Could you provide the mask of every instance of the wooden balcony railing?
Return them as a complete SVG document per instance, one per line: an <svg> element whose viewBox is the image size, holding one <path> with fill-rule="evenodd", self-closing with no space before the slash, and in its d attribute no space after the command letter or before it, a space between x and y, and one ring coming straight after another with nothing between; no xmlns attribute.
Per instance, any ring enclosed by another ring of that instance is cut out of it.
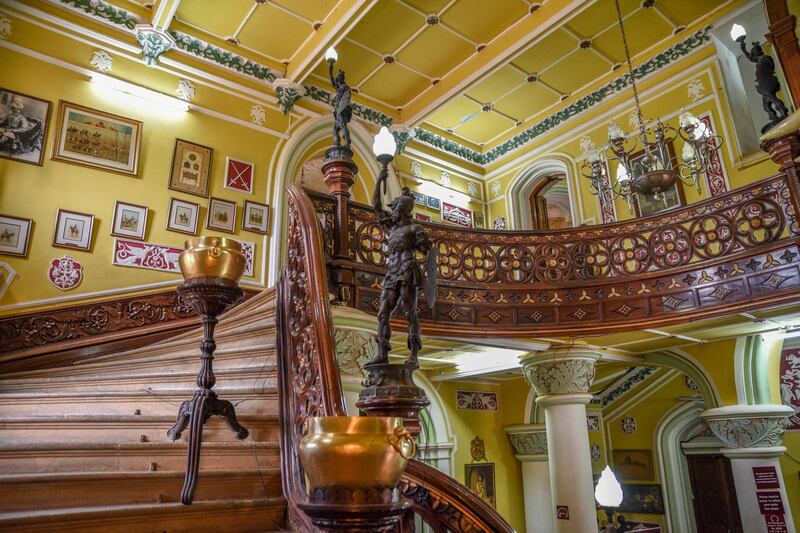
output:
<svg viewBox="0 0 800 533"><path fill-rule="evenodd" d="M784 303L800 295L800 268L797 165L791 161L777 175L720 196L654 216L607 225L550 231L483 231L421 222L439 253L437 304L432 308L419 301L423 329L427 334L486 336L513 336L594 333L663 325ZM349 259L329 257L330 277L335 281L339 298L347 304L374 314L378 309L381 279L385 271L385 233L369 207L350 203L348 211ZM327 252L330 256L335 228L335 199L315 194L313 201L326 235Z"/></svg>
<svg viewBox="0 0 800 533"><path fill-rule="evenodd" d="M297 454L298 447L310 417L344 415L345 409L336 359L322 236L311 201L297 185L289 187L288 258L278 289L279 372L280 408L282 439L281 451L284 492L288 502L290 523L299 531L315 531L313 527L298 506L308 499L305 487L305 478ZM514 529L487 504L454 479L419 461L411 460L400 485L401 492L412 504L411 509L437 532L474 533L512 533Z"/></svg>

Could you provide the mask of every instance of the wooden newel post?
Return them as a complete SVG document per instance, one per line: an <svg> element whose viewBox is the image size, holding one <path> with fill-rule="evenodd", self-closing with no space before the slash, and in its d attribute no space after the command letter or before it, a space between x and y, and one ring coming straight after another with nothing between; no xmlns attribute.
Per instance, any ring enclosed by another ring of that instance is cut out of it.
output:
<svg viewBox="0 0 800 533"><path fill-rule="evenodd" d="M330 193L336 200L334 243L334 260L330 267L331 278L337 288L337 297L341 302L352 306L356 305L352 298L354 286L354 274L352 269L344 267L342 262L350 260L349 239L349 209L350 189L354 183L358 168L352 160L352 151L345 147L332 147L326 153L326 157L321 168Z"/></svg>
<svg viewBox="0 0 800 533"><path fill-rule="evenodd" d="M767 37L775 50L784 73L789 92L796 107L800 105L800 48L795 30L796 22L795 17L788 12L787 0L763 0L769 26Z"/></svg>

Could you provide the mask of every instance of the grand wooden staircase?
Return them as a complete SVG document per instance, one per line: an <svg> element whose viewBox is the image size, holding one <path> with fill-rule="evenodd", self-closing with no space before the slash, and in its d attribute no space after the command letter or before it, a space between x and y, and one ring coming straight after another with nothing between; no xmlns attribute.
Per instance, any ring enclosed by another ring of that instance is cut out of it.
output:
<svg viewBox="0 0 800 533"><path fill-rule="evenodd" d="M145 347L90 359L85 363L0 374L0 531L100 531L104 532L195 531L245 532L285 530L286 500L282 497L276 381L276 356L275 291L269 289L237 307L222 318L218 327L215 367L218 394L236 404L240 421L251 431L247 441L237 441L221 419L210 419L204 432L201 472L194 504L186 507L179 502L187 451L186 436L173 443L166 437L182 401L192 397L199 363L199 333L194 331Z"/></svg>

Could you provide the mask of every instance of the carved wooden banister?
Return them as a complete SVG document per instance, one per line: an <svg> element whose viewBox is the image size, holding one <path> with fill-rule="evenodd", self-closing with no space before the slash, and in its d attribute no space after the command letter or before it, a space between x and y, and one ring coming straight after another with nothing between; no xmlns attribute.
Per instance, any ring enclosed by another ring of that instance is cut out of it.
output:
<svg viewBox="0 0 800 533"><path fill-rule="evenodd" d="M281 453L284 493L288 502L290 522L300 531L314 531L313 527L297 505L307 501L304 477L297 453L309 417L346 414L336 358L322 233L314 207L307 195L298 185L289 187L289 224L287 265L283 272L278 290L279 381L282 440ZM454 479L426 464L412 459L401 482L401 491L413 504L412 509L437 531L451 531L457 533L512 533L514 529L487 504Z"/></svg>
<svg viewBox="0 0 800 533"><path fill-rule="evenodd" d="M797 188L788 173L783 173L710 199L650 217L606 225L549 231L490 231L465 229L441 224L421 223L438 249L439 264L437 301L434 310L420 302L423 331L431 335L512 336L594 333L663 325L793 301L800 293L800 262ZM376 313L382 277L385 271L384 231L368 207L350 203L350 266L355 272L355 290L347 304L371 313ZM313 200L320 219L330 233L332 199L315 195Z"/></svg>

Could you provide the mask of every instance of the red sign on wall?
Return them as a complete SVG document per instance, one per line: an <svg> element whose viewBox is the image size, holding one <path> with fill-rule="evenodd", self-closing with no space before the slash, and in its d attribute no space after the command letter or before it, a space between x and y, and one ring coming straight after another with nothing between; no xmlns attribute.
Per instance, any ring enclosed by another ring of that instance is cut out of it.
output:
<svg viewBox="0 0 800 533"><path fill-rule="evenodd" d="M557 505L556 508L556 515L557 519L564 520L569 520L569 510L568 506L564 505Z"/></svg>
<svg viewBox="0 0 800 533"><path fill-rule="evenodd" d="M757 490L772 489L779 489L780 487L776 469L774 466L764 466L760 467L752 467L756 488Z"/></svg>
<svg viewBox="0 0 800 533"><path fill-rule="evenodd" d="M785 518L783 514L764 514L767 528L767 533L789 533L786 525Z"/></svg>
<svg viewBox="0 0 800 533"><path fill-rule="evenodd" d="M447 222L471 229L473 226L472 211L465 209L443 202L442 201L441 213L442 221Z"/></svg>
<svg viewBox="0 0 800 533"><path fill-rule="evenodd" d="M770 492L758 492L756 493L761 514L765 515L770 514L783 514L785 513L780 491L772 491Z"/></svg>

